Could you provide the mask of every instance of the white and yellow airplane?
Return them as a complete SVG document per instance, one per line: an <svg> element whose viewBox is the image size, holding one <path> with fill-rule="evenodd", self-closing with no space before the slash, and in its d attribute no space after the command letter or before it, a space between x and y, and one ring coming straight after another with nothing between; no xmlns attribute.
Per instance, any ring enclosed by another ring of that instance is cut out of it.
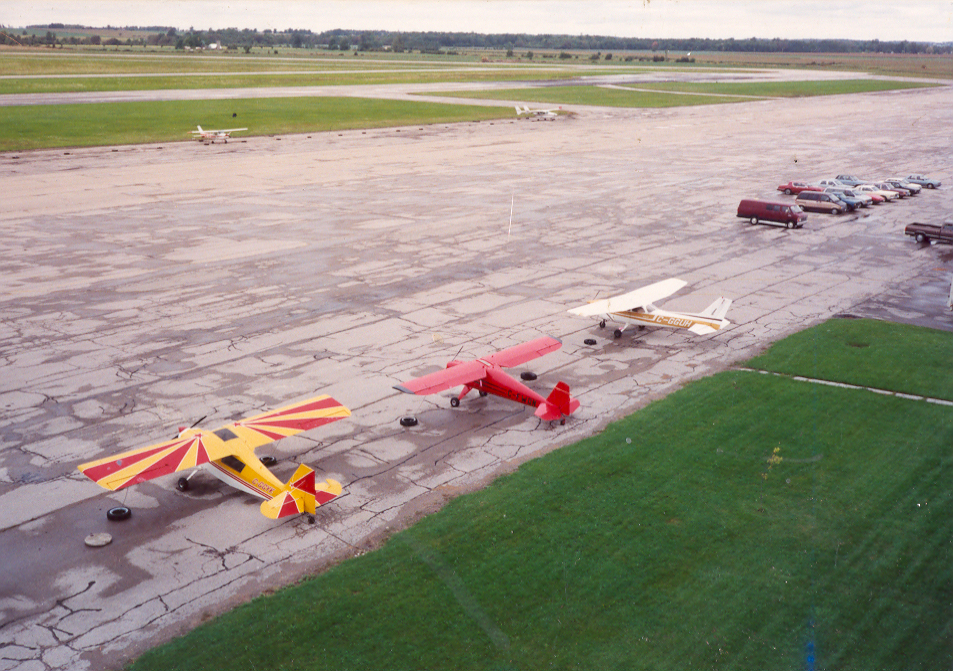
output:
<svg viewBox="0 0 953 671"><path fill-rule="evenodd" d="M699 314L675 312L662 310L652 304L675 293L687 284L684 280L671 278L641 288L625 294L591 302L586 305L568 310L569 313L579 316L601 316L600 328L605 328L607 321L624 324L614 331L614 337L618 339L629 325L635 325L642 329L649 325L664 327L686 329L698 335L713 333L731 324L724 318L732 302L729 298L720 297Z"/></svg>
<svg viewBox="0 0 953 671"><path fill-rule="evenodd" d="M190 131L194 139L202 141L206 143L214 143L216 139L220 139L226 143L232 132L247 131L247 128L222 129L216 130L205 130L198 124L198 130Z"/></svg>

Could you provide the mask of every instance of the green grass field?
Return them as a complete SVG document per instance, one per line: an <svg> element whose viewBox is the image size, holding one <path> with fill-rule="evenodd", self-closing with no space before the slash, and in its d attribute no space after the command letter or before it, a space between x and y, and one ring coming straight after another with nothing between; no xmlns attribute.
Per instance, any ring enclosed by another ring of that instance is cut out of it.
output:
<svg viewBox="0 0 953 671"><path fill-rule="evenodd" d="M234 134L233 141L249 136L471 121L513 117L512 109L358 98L302 97L188 101L147 102L0 107L0 151L22 151L31 149L183 141L190 137L189 132L200 125L207 129L248 127L249 132Z"/></svg>
<svg viewBox="0 0 953 671"><path fill-rule="evenodd" d="M855 390L833 388L743 371L730 371L693 383L586 440L527 463L482 491L455 499L441 511L391 538L381 549L347 561L321 575L253 601L138 659L132 669L480 669L839 669L945 669L953 665L953 505L951 499L953 415L947 407ZM842 343L888 335L882 349L857 348L856 367L867 369L876 386L888 387L893 369L880 361L907 349L909 327L888 325L871 335L870 321L824 323L774 347L763 359L786 357L792 371L807 375L836 364L843 351L828 346L825 329L836 323ZM919 364L949 371L951 358L936 349ZM933 334L948 343L953 335Z"/></svg>
<svg viewBox="0 0 953 671"><path fill-rule="evenodd" d="M825 81L726 83L656 83L640 84L611 89L591 86L573 86L469 92L449 92L440 94L464 98L475 97L505 100L511 99L532 101L542 103L626 107L666 107L743 102L752 98L793 97L856 93L924 87L934 85L908 82L875 80L835 80Z"/></svg>

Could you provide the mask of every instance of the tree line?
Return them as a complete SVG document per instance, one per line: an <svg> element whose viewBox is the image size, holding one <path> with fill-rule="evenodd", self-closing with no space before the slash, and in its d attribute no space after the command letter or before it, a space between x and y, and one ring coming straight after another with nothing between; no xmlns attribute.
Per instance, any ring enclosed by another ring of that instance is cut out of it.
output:
<svg viewBox="0 0 953 671"><path fill-rule="evenodd" d="M133 33L123 39L112 37L104 39L93 33L97 29L56 23L14 31L0 30L0 44L19 44L29 46L52 46L74 44L101 44L135 46L167 46L178 49L204 47L214 44L227 48L244 48L246 52L253 48L289 47L293 48L368 51L386 50L396 52L446 53L459 49L582 51L722 52L801 53L881 53L926 54L953 52L953 43L838 39L729 38L725 39L698 38L680 39L630 38L583 35L537 35L512 33L486 34L467 32L414 32L333 30L318 32L302 29L275 30L219 29L180 31L176 28L155 26L145 27L132 26L114 29ZM82 32L91 34L58 37L56 31ZM38 36L37 30L46 32Z"/></svg>

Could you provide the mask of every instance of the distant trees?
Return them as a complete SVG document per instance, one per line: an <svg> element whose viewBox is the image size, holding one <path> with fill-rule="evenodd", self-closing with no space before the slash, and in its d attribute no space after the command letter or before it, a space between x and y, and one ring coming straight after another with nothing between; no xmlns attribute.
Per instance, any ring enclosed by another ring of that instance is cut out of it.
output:
<svg viewBox="0 0 953 671"><path fill-rule="evenodd" d="M770 38L724 39L696 38L680 39L632 38L585 35L545 35L433 32L352 31L337 29L316 33L305 29L271 30L227 29L198 31L193 28L183 31L168 27L155 26L146 28L131 26L121 30L147 31L159 35L137 38L137 42L180 48L205 46L211 43L234 46L271 48L281 46L304 49L321 48L348 50L355 45L360 51L374 51L388 48L398 53L410 51L438 53L467 48L500 50L508 54L524 54L528 58L537 51L558 52L561 59L573 58L569 51L586 51L608 55L623 52L702 52L825 53L952 53L953 43L936 44L923 42L837 39L815 40ZM72 43L74 38L58 38L52 31L84 28L57 23L29 28L47 31L46 36L25 35L16 42L29 45L45 45ZM102 44L97 35L79 39L89 44ZM5 43L13 43L9 37L0 36Z"/></svg>

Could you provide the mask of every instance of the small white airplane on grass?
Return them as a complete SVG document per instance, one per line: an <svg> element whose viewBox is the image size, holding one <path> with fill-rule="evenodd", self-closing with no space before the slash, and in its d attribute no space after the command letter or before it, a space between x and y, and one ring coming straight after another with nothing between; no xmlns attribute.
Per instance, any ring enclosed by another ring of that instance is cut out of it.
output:
<svg viewBox="0 0 953 671"><path fill-rule="evenodd" d="M732 302L729 298L720 297L699 314L673 312L659 309L653 303L675 293L687 284L684 280L670 278L625 294L605 299L593 301L584 306L568 310L569 313L580 316L601 316L600 328L605 328L607 320L624 324L614 331L614 337L619 338L627 326L636 325L642 330L648 325L686 329L698 335L713 333L731 324L724 318Z"/></svg>
<svg viewBox="0 0 953 671"><path fill-rule="evenodd" d="M247 128L222 129L218 130L205 130L198 124L198 130L190 131L193 136L193 139L200 140L206 143L214 143L216 139L220 139L226 143L232 132L247 131Z"/></svg>
<svg viewBox="0 0 953 671"><path fill-rule="evenodd" d="M562 108L536 109L531 110L528 106L521 107L517 105L515 107L517 115L528 114L536 116L550 117L555 118L558 111Z"/></svg>

